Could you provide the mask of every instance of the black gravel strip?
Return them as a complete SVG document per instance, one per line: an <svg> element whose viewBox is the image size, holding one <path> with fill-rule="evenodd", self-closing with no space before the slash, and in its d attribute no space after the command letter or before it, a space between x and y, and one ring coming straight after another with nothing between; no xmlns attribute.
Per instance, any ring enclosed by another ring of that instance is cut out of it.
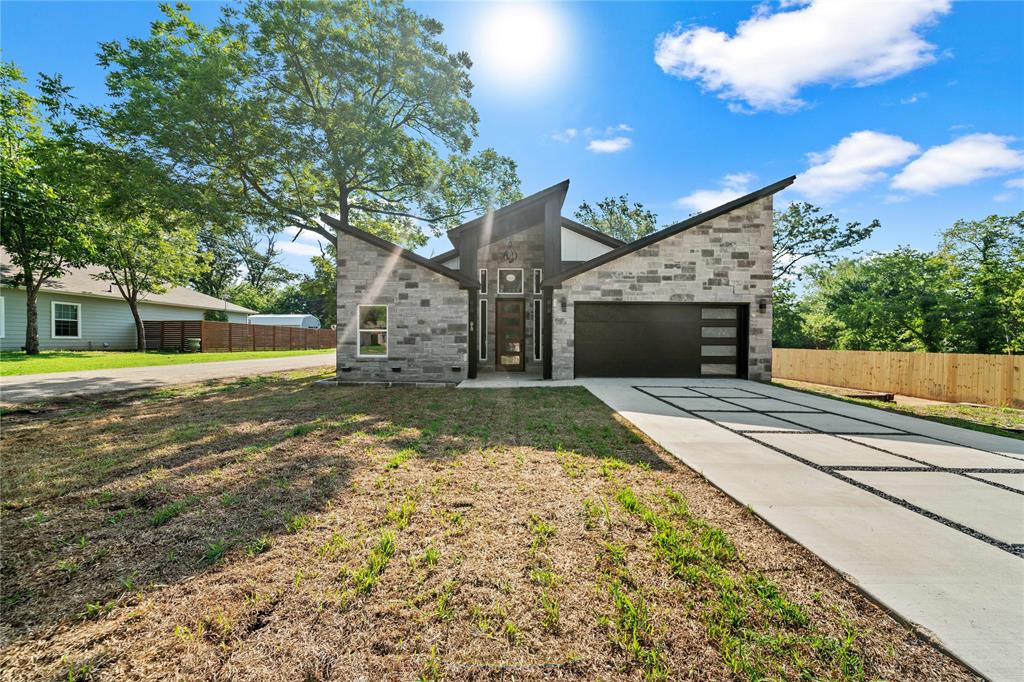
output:
<svg viewBox="0 0 1024 682"><path fill-rule="evenodd" d="M878 426L896 431L900 434L921 437L959 447L968 447L960 443L934 436L915 433L860 417L851 416L827 410L822 411L826 413ZM1024 461L1024 456L1020 457L983 448L970 446L971 449L1017 461ZM781 401L796 405L804 405L795 401L777 397L768 394L758 393L756 395ZM860 433L855 435L895 435L889 433L879 434ZM828 400L826 396L808 396ZM741 390L753 393L747 389L736 389ZM730 400L726 398L716 398L720 400Z"/></svg>
<svg viewBox="0 0 1024 682"><path fill-rule="evenodd" d="M942 516L924 508L849 477L831 467L823 466L780 448L753 438L747 433L759 433L738 431L694 412L677 406L645 390L638 385L633 388L680 411L701 419L740 436L853 486L873 494L879 497L1009 553L1024 558L1024 545L1016 545L1004 542L970 527ZM913 461L917 461L895 453L888 453ZM933 465L922 463L933 470L938 470ZM826 435L832 435L825 432L817 431ZM806 429L814 428L798 425ZM858 420L868 423L873 423L866 420ZM693 386L686 389L694 390Z"/></svg>

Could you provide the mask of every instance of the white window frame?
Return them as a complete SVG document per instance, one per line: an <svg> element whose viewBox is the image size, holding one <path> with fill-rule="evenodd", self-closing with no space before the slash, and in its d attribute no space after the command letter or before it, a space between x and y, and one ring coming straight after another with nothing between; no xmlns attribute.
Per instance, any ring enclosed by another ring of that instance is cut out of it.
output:
<svg viewBox="0 0 1024 682"><path fill-rule="evenodd" d="M534 317L534 345L533 360L538 361L543 360L543 339L542 335L543 327L543 304L542 299L534 299L534 305L533 309Z"/></svg>
<svg viewBox="0 0 1024 682"><path fill-rule="evenodd" d="M525 273L523 268L498 268L498 272L496 290L495 292L496 296L523 296L525 293ZM502 284L502 273L507 272L512 272L514 271L519 272L520 290L516 292L501 292Z"/></svg>
<svg viewBox="0 0 1024 682"><path fill-rule="evenodd" d="M486 317L488 307L486 298L479 299L479 307L477 324L478 336L478 354L480 360L487 360L487 338L490 325Z"/></svg>
<svg viewBox="0 0 1024 682"><path fill-rule="evenodd" d="M488 268L480 268L478 273L480 288L479 293L485 296L488 292Z"/></svg>
<svg viewBox="0 0 1024 682"><path fill-rule="evenodd" d="M543 270L539 268L533 268L533 295L541 295L542 291L541 284L543 280ZM538 272L540 276L538 277Z"/></svg>
<svg viewBox="0 0 1024 682"><path fill-rule="evenodd" d="M0 338L5 338L5 325L6 321L5 308L5 300L3 296L0 296Z"/></svg>
<svg viewBox="0 0 1024 682"><path fill-rule="evenodd" d="M53 300L51 303L51 339L82 339L82 334L83 319L82 312L82 305L79 303ZM68 335L56 335L56 317L55 312L57 304L70 306L74 306L77 310L76 314L77 328L78 334L74 336Z"/></svg>
<svg viewBox="0 0 1024 682"><path fill-rule="evenodd" d="M357 304L357 323L355 344L356 346L356 357L362 359L388 359L390 351L390 305L386 304ZM378 328L370 329L363 329L361 326L361 307L385 307L386 313L386 327L382 330ZM360 352L361 344L361 334L364 332L380 332L385 331L385 354L363 354Z"/></svg>

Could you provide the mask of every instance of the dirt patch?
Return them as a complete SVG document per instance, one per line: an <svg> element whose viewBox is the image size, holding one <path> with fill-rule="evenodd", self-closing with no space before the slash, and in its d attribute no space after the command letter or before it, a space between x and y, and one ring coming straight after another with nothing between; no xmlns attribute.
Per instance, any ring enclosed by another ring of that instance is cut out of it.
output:
<svg viewBox="0 0 1024 682"><path fill-rule="evenodd" d="M790 542L628 426L583 389L456 390L311 387L308 374L186 388L100 408L70 405L5 418L3 434L3 637L0 664L9 679L131 679L176 677L214 679L642 679L972 679L965 669L921 641L802 548Z"/></svg>

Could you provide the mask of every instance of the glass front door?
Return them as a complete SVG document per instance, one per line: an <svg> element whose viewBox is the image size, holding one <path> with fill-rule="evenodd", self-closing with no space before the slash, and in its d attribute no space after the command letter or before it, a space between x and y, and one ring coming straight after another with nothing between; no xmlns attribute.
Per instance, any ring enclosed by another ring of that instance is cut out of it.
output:
<svg viewBox="0 0 1024 682"><path fill-rule="evenodd" d="M497 299L496 304L496 365L498 369L509 371L525 371L525 305L523 299Z"/></svg>

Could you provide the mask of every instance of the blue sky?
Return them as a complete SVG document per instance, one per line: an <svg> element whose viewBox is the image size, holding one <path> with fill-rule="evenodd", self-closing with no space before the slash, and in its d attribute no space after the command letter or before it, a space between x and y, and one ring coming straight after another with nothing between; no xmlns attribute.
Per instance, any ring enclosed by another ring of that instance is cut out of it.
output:
<svg viewBox="0 0 1024 682"><path fill-rule="evenodd" d="M491 146L517 160L525 194L571 179L565 212L569 216L580 202L625 193L657 212L663 225L794 173L800 177L777 201L810 200L845 220L881 220L882 226L866 246L882 251L904 243L923 250L935 247L938 233L957 219L1021 211L1024 200L1024 3L918 0L819 4L789 0L783 3L554 3L530 7L475 3L412 3L413 7L442 21L450 48L469 51L475 62L473 101L480 115L478 147ZM2 56L29 72L61 72L83 102L104 100L103 72L95 63L97 42L144 34L159 10L151 3L2 3ZM300 245L286 260L295 269L309 270ZM218 6L197 2L197 18L214 20ZM446 250L446 239L432 239L425 252Z"/></svg>

